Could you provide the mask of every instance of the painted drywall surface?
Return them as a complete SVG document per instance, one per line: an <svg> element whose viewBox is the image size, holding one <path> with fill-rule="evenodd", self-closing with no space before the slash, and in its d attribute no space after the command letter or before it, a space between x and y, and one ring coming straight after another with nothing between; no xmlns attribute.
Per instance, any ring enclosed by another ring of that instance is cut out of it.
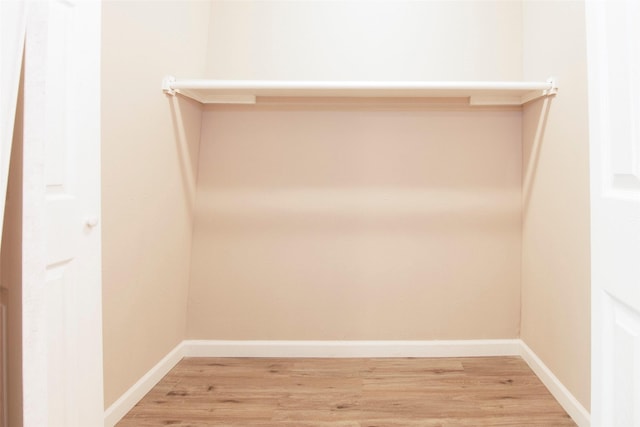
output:
<svg viewBox="0 0 640 427"><path fill-rule="evenodd" d="M206 2L103 2L102 113L102 173L104 360L105 406L109 406L185 337L186 308L192 228L192 209L201 112L199 104L182 99L166 97L160 90L162 77L166 74L201 76L204 69L210 4Z"/></svg>
<svg viewBox="0 0 640 427"><path fill-rule="evenodd" d="M521 1L365 1L351 0L335 2L318 0L304 1L216 0L212 2L207 77L225 79L362 80L518 80L522 77Z"/></svg>
<svg viewBox="0 0 640 427"><path fill-rule="evenodd" d="M559 95L551 102L547 122L541 140L535 137L544 103L537 102L525 107L523 115L524 187L523 195L522 338L553 372L586 409L590 408L590 259L588 125L584 9L583 2L524 2L524 79L540 79L551 73L557 75L560 87Z"/></svg>
<svg viewBox="0 0 640 427"><path fill-rule="evenodd" d="M4 218L4 226L2 232L2 247L0 251L0 283L2 287L2 297L7 309L6 313L7 331L6 341L7 355L6 365L7 373L7 388L2 392L7 394L8 426L21 426L23 422L22 387L22 183L23 161L22 151L23 143L23 84L21 78L21 85L19 90L9 172Z"/></svg>
<svg viewBox="0 0 640 427"><path fill-rule="evenodd" d="M310 339L315 340L517 338L520 308L521 181L521 111L475 111L450 109L387 107L273 105L253 107L214 107L204 112L200 158L188 317L189 339Z"/></svg>

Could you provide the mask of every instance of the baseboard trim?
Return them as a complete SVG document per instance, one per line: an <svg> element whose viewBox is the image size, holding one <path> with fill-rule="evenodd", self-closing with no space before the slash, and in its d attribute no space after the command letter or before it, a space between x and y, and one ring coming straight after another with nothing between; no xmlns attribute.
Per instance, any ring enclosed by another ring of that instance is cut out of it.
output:
<svg viewBox="0 0 640 427"><path fill-rule="evenodd" d="M276 341L186 340L180 343L105 411L104 427L113 427L184 357L328 357L343 358L366 357L466 357L499 356L521 356L560 404L580 427L590 427L590 414L577 400L533 351L521 339L500 339L496 340L393 341Z"/></svg>
<svg viewBox="0 0 640 427"><path fill-rule="evenodd" d="M563 408L569 414L579 427L588 427L592 424L590 414L561 382L535 353L531 349L524 341L520 340L521 347L521 351L520 355Z"/></svg>
<svg viewBox="0 0 640 427"><path fill-rule="evenodd" d="M131 387L115 402L110 407L106 409L104 416L104 427L113 427L174 367L184 356L184 342L181 342Z"/></svg>
<svg viewBox="0 0 640 427"><path fill-rule="evenodd" d="M365 357L462 357L520 355L519 339L506 339L504 340L470 340L448 341L237 341L215 340L189 340L184 342L185 357L331 357L342 358Z"/></svg>

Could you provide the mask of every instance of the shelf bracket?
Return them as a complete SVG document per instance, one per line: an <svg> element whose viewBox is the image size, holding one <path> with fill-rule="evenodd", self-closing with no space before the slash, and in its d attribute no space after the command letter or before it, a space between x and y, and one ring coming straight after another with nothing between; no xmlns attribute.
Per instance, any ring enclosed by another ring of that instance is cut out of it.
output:
<svg viewBox="0 0 640 427"><path fill-rule="evenodd" d="M551 77L546 80L549 86L548 88L540 91L533 91L526 94L522 96L520 104L525 104L531 101L542 98L547 97L555 96L558 92L558 86L555 77Z"/></svg>
<svg viewBox="0 0 640 427"><path fill-rule="evenodd" d="M548 84L549 82L550 88L544 91L544 96L553 96L557 94L558 92L558 87L557 82L555 77L550 77L546 80Z"/></svg>
<svg viewBox="0 0 640 427"><path fill-rule="evenodd" d="M172 88L172 83L176 80L174 76L172 76L168 75L163 78L162 83L162 89L165 94L174 96L176 95L176 91Z"/></svg>

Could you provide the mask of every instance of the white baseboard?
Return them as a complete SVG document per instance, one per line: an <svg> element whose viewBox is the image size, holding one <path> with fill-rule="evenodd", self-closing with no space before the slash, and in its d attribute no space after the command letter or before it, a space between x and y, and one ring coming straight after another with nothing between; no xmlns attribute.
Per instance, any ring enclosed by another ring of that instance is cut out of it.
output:
<svg viewBox="0 0 640 427"><path fill-rule="evenodd" d="M579 427L588 427L591 425L590 414L542 361L528 346L527 344L520 340L521 346L521 351L520 355L526 362L529 366L567 413L569 414Z"/></svg>
<svg viewBox="0 0 640 427"><path fill-rule="evenodd" d="M458 357L520 355L520 345L518 339L507 339L503 340L470 340L448 341L245 341L193 340L184 341L184 357L331 357L342 358L365 357Z"/></svg>
<svg viewBox="0 0 640 427"><path fill-rule="evenodd" d="M492 356L521 356L545 385L561 405L580 427L590 427L590 416L588 412L523 341L518 339L494 340L412 341L250 341L212 340L185 340L177 346L105 411L105 427L112 427L123 417L184 357L329 357L342 358L365 357L469 357Z"/></svg>
<svg viewBox="0 0 640 427"><path fill-rule="evenodd" d="M113 427L178 363L184 356L184 342L181 342L169 353L152 368L130 388L115 402L105 411L104 418L104 427Z"/></svg>

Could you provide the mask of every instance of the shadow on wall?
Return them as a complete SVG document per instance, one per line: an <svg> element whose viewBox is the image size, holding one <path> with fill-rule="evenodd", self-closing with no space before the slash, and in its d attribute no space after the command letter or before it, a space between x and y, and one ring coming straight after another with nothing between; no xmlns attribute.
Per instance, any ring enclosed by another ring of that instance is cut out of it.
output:
<svg viewBox="0 0 640 427"><path fill-rule="evenodd" d="M204 113L201 172L198 184L198 202L196 220L200 227L219 227L229 230L252 232L259 228L278 229L306 229L316 232L372 230L376 228L401 232L454 229L459 228L489 232L500 230L507 224L518 227L521 207L519 125L520 111L504 109L471 109L459 103L442 100L367 100L350 99L339 101L325 98L313 104L303 99L289 99L277 104L267 99L266 103L253 106L207 106Z"/></svg>
<svg viewBox="0 0 640 427"><path fill-rule="evenodd" d="M291 231L304 230L320 233L333 232L346 233L380 231L399 233L428 232L465 229L490 233L502 230L505 224L517 222L520 212L518 191L478 191L471 195L465 192L448 189L365 188L359 187L340 189L296 189L260 191L241 189L225 191L200 191L197 220L200 227L211 227L223 229L227 232L250 233L260 229Z"/></svg>

